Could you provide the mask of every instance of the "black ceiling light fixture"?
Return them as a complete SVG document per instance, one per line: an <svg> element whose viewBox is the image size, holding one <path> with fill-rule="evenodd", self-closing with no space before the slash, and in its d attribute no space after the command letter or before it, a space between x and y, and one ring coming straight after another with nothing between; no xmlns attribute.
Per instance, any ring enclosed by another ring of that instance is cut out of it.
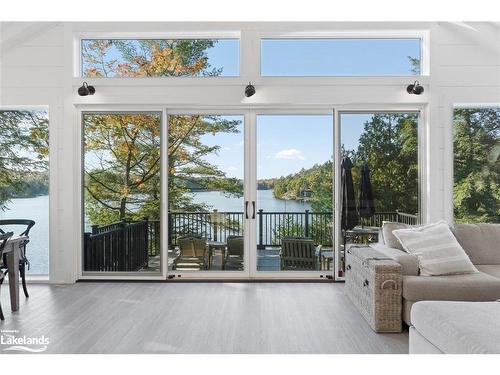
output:
<svg viewBox="0 0 500 375"><path fill-rule="evenodd" d="M245 89L245 95L246 97L250 97L254 95L256 92L256 90L254 86L249 82Z"/></svg>
<svg viewBox="0 0 500 375"><path fill-rule="evenodd" d="M88 82L83 82L83 84L82 86L78 88L78 94L79 96L83 96L94 95L96 90L94 86L90 86L86 83Z"/></svg>
<svg viewBox="0 0 500 375"><path fill-rule="evenodd" d="M418 81L415 81L414 83L407 86L407 92L410 94L421 95L424 91L424 87L420 85Z"/></svg>

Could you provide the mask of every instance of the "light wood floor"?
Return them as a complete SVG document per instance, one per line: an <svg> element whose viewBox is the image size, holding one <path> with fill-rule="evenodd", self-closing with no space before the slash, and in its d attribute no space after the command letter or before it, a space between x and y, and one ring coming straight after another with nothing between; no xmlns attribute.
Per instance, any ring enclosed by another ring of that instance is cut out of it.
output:
<svg viewBox="0 0 500 375"><path fill-rule="evenodd" d="M16 335L37 336L44 335L50 339L47 352L56 353L408 353L408 330L401 334L375 334L343 293L344 285L340 283L114 283L101 283L81 283L61 286L29 285L31 297L26 300L21 292L21 307L19 312L11 314L6 285L2 287L1 300L6 320L0 323L0 330L15 329L20 332Z"/></svg>

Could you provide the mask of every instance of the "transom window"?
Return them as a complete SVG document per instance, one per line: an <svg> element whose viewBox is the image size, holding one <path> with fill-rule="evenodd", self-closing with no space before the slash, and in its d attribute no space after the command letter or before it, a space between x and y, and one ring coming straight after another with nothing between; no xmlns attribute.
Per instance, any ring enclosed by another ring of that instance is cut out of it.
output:
<svg viewBox="0 0 500 375"><path fill-rule="evenodd" d="M261 39L261 76L395 76L420 75L422 70L421 65L421 38L379 38L348 38L308 39Z"/></svg>
<svg viewBox="0 0 500 375"><path fill-rule="evenodd" d="M81 77L135 78L150 77L196 77L239 76L239 39L82 39L81 44Z"/></svg>

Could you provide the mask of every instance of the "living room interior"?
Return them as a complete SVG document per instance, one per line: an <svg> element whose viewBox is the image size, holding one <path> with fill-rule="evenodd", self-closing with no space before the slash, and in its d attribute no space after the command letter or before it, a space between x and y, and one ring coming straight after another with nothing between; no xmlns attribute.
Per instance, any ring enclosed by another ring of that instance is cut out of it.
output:
<svg viewBox="0 0 500 375"><path fill-rule="evenodd" d="M208 22L1 21L0 32L0 354L500 354L500 66L500 22L405 21L363 22L218 21Z"/></svg>

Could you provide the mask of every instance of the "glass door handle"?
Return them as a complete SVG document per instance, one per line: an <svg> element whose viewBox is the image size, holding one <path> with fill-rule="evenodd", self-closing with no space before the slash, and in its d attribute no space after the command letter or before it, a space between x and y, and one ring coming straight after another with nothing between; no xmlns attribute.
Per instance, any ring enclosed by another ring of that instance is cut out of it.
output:
<svg viewBox="0 0 500 375"><path fill-rule="evenodd" d="M245 218L247 219L249 218L248 213L248 203L250 202L246 201L245 202Z"/></svg>
<svg viewBox="0 0 500 375"><path fill-rule="evenodd" d="M256 211L256 205L255 201L252 201L253 212L252 215L252 219L255 219Z"/></svg>

